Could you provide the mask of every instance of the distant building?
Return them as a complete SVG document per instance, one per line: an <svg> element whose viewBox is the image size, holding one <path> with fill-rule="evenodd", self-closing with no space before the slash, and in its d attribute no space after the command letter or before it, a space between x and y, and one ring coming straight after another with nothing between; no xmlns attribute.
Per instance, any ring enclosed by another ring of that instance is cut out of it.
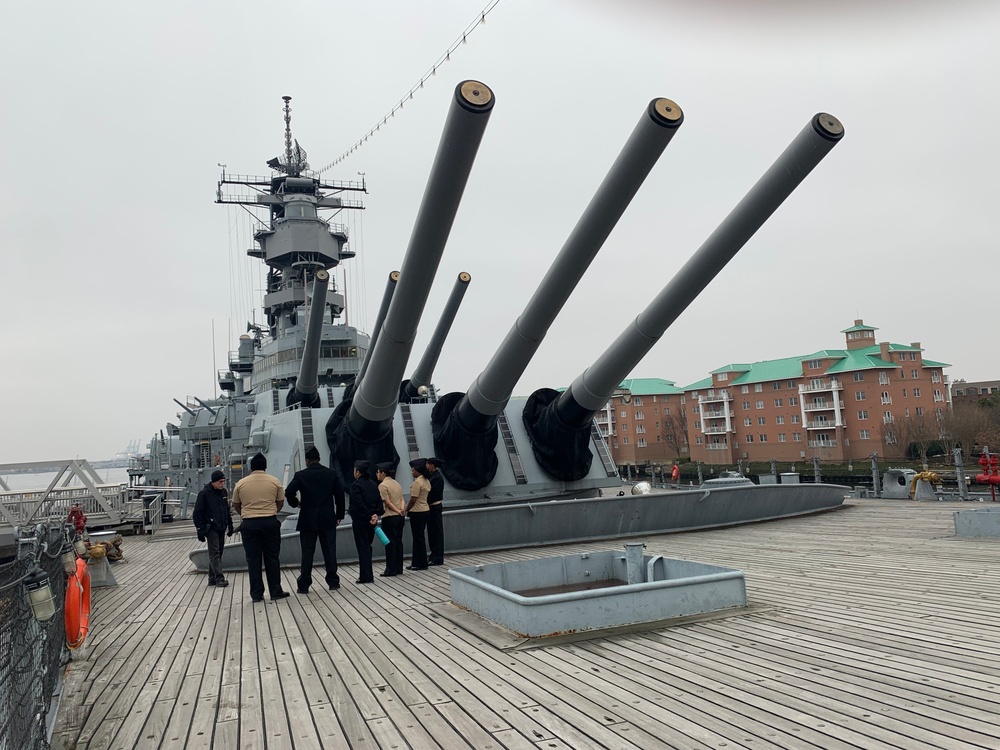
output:
<svg viewBox="0 0 1000 750"><path fill-rule="evenodd" d="M899 419L943 414L948 405L948 382L943 370L951 365L926 359L918 341L907 345L876 341L875 328L858 321L844 332L846 349L822 350L805 355L745 364L730 364L714 370L708 378L683 388L691 460L717 464L735 464L738 460L763 461L792 461L815 457L825 460L866 459L872 452L884 454L883 443L895 441Z"/></svg>
<svg viewBox="0 0 1000 750"><path fill-rule="evenodd" d="M985 397L988 397L1000 393L1000 380L968 382L963 379L959 379L952 382L952 399L953 403L972 402L976 402Z"/></svg>
<svg viewBox="0 0 1000 750"><path fill-rule="evenodd" d="M645 467L648 474L664 468L668 476L674 460L689 454L687 425L684 411L685 393L674 382L657 378L634 378L623 381L603 411L596 416L597 423L605 437L617 466L623 474L636 474L639 467Z"/></svg>

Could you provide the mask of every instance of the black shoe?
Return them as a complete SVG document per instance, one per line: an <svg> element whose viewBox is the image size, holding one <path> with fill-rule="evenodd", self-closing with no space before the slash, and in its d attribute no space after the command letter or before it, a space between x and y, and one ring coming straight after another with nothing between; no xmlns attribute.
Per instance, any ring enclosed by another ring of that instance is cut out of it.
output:
<svg viewBox="0 0 1000 750"><path fill-rule="evenodd" d="M217 585L216 582L212 581L209 581L207 585L210 587L213 587Z"/></svg>
<svg viewBox="0 0 1000 750"><path fill-rule="evenodd" d="M255 603L258 603L263 601L263 597L252 597L252 601Z"/></svg>
<svg viewBox="0 0 1000 750"><path fill-rule="evenodd" d="M439 561L434 561L436 562L429 562L428 565L431 566L439 566L443 565L443 562Z"/></svg>
<svg viewBox="0 0 1000 750"><path fill-rule="evenodd" d="M330 590L336 590L340 588L340 584L338 583L331 585L329 587Z"/></svg>
<svg viewBox="0 0 1000 750"><path fill-rule="evenodd" d="M218 587L227 587L229 584L227 580L224 579L217 581L215 585Z"/></svg>
<svg viewBox="0 0 1000 750"><path fill-rule="evenodd" d="M398 574L399 573L386 571L379 575L382 577L390 577L398 575Z"/></svg>
<svg viewBox="0 0 1000 750"><path fill-rule="evenodd" d="M356 584L360 584L373 583L373 579L364 580L360 578L356 580Z"/></svg>
<svg viewBox="0 0 1000 750"><path fill-rule="evenodd" d="M271 599L276 601L282 599L286 598L290 596L289 592L285 591L281 591L277 593L272 595L271 594Z"/></svg>
<svg viewBox="0 0 1000 750"><path fill-rule="evenodd" d="M410 565L405 569L410 570L418 571L421 570L425 570L429 567L428 566L418 567L419 566Z"/></svg>
<svg viewBox="0 0 1000 750"><path fill-rule="evenodd" d="M308 588L303 588L299 587L296 591L297 594L302 594L307 595L309 592Z"/></svg>

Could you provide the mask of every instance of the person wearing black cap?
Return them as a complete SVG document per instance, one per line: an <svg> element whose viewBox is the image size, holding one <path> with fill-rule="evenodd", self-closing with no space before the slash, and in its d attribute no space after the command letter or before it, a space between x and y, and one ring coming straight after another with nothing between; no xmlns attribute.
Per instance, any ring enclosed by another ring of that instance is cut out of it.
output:
<svg viewBox="0 0 1000 750"><path fill-rule="evenodd" d="M280 523L276 517L284 503L284 489L276 478L266 473L267 461L263 454L257 453L250 460L251 473L239 481L233 490L233 505L243 518L241 535L247 559L251 598L255 602L263 601L264 582L261 570L262 561L266 573L267 585L272 601L287 598L290 594L282 589L279 558L280 552Z"/></svg>
<svg viewBox="0 0 1000 750"><path fill-rule="evenodd" d="M428 472L428 478L430 485L428 500L429 511L427 532L429 551L429 558L428 562L429 566L443 565L444 550L443 505L444 479L439 469L444 463L436 457L428 457L425 462Z"/></svg>
<svg viewBox="0 0 1000 750"><path fill-rule="evenodd" d="M430 484L427 478L428 473L425 459L421 458L410 461L411 473L414 479L410 487L410 498L405 511L409 514L412 540L411 564L406 569L413 570L425 570L428 566L425 538L425 531L430 513L427 501L430 490Z"/></svg>
<svg viewBox="0 0 1000 750"><path fill-rule="evenodd" d="M355 583L359 584L370 583L374 580L372 564L372 544L374 537L374 529L382 509L382 504L377 486L370 476L371 462L366 460L356 460L354 467L355 482L350 486L348 511L351 517L353 533L359 558L359 577Z"/></svg>
<svg viewBox="0 0 1000 750"><path fill-rule="evenodd" d="M233 526L227 492L225 488L225 474L220 470L214 470L210 482L200 491L197 497L193 514L193 522L196 527L199 541L207 542L209 563L208 568L208 585L224 587L229 585L222 572L221 559L226 533L232 536Z"/></svg>
<svg viewBox="0 0 1000 750"><path fill-rule="evenodd" d="M386 565L383 577L403 574L403 539L405 503L401 486L395 479L395 464L391 462L377 464L376 477L378 481L378 490L383 503L383 511L381 525L390 542L386 546Z"/></svg>
<svg viewBox="0 0 1000 750"><path fill-rule="evenodd" d="M326 569L326 583L332 591L340 587L337 568L336 528L345 516L345 501L343 485L337 473L321 464L319 450L314 446L309 446L304 453L306 468L297 472L285 490L285 495L289 505L299 509L297 524L301 549L301 563L300 574L297 580L297 593L307 594L312 583L312 570L317 539L319 540Z"/></svg>

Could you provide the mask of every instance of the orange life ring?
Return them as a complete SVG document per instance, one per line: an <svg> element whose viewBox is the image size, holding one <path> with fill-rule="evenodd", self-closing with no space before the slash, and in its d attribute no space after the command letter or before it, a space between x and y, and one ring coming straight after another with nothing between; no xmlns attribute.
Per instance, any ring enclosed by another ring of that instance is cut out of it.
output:
<svg viewBox="0 0 1000 750"><path fill-rule="evenodd" d="M65 614L65 627L68 649L74 650L82 646L89 630L89 625L91 594L91 580L87 562L77 557L77 568L75 573L68 578L64 610Z"/></svg>

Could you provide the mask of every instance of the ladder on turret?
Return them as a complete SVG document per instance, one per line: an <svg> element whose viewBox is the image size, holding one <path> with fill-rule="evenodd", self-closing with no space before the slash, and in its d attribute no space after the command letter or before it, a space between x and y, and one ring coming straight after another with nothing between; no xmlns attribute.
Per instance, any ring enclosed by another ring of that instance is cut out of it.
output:
<svg viewBox="0 0 1000 750"><path fill-rule="evenodd" d="M312 409L300 409L303 439L305 446L311 446L315 445L314 440L314 432L312 416Z"/></svg>
<svg viewBox="0 0 1000 750"><path fill-rule="evenodd" d="M596 446L598 455L601 460L608 477L613 477L618 475L617 467L611 455L603 435L595 419L592 423L592 438Z"/></svg>
<svg viewBox="0 0 1000 750"><path fill-rule="evenodd" d="M527 480L523 469L523 465L507 419L505 412L500 412L497 421L501 436L504 442L515 478L517 484L527 484Z"/></svg>
<svg viewBox="0 0 1000 750"><path fill-rule="evenodd" d="M407 402L400 404L400 412L402 419L404 433L407 445L409 460L413 460L419 458L419 446L416 438L410 406Z"/></svg>

